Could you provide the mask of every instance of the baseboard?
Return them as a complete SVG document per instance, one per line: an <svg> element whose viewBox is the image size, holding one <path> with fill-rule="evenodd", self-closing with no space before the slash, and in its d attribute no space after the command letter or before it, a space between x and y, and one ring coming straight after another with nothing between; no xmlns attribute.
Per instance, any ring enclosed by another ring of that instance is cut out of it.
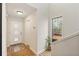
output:
<svg viewBox="0 0 79 59"><path fill-rule="evenodd" d="M43 49L36 54L38 55L44 52L46 49Z"/></svg>
<svg viewBox="0 0 79 59"><path fill-rule="evenodd" d="M30 47L29 48L33 51L36 56L37 54L37 52L32 48L29 43L22 42L26 45L29 45Z"/></svg>
<svg viewBox="0 0 79 59"><path fill-rule="evenodd" d="M38 55L36 51L32 48L30 46L30 49L35 53L33 54Z"/></svg>

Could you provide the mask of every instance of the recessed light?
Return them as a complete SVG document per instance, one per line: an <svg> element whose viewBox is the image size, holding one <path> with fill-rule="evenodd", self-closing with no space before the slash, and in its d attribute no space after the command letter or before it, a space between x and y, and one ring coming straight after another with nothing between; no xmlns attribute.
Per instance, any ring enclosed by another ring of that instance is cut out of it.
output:
<svg viewBox="0 0 79 59"><path fill-rule="evenodd" d="M21 11L17 11L17 14L22 15L24 13Z"/></svg>

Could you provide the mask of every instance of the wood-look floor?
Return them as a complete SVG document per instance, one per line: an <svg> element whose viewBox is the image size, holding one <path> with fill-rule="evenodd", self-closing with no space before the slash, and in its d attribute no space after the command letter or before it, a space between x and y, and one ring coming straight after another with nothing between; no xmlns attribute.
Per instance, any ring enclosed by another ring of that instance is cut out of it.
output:
<svg viewBox="0 0 79 59"><path fill-rule="evenodd" d="M29 45L26 45L22 43L20 43L18 44L12 45L7 48L7 55L10 56L35 56L35 54L29 47ZM20 47L18 48L20 49L16 48L15 52L14 49L16 47Z"/></svg>
<svg viewBox="0 0 79 59"><path fill-rule="evenodd" d="M58 41L62 40L62 36L58 35L53 35L53 39L57 39L57 41Z"/></svg>

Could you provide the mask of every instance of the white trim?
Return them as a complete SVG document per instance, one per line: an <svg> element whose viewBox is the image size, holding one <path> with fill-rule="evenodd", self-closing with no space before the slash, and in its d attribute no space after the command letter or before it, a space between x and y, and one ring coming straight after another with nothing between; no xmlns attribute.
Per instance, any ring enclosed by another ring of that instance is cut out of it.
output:
<svg viewBox="0 0 79 59"><path fill-rule="evenodd" d="M29 45L29 47L37 56L37 52L32 48L28 42L22 42L26 45Z"/></svg>
<svg viewBox="0 0 79 59"><path fill-rule="evenodd" d="M70 40L69 39L74 37L79 36L79 31L77 32L76 32L67 36L63 37L64 38L60 41L56 41L51 44L56 44L66 40Z"/></svg>
<svg viewBox="0 0 79 59"><path fill-rule="evenodd" d="M37 56L38 54L37 53L33 48L29 47Z"/></svg>
<svg viewBox="0 0 79 59"><path fill-rule="evenodd" d="M6 40L7 36L6 34L7 30L6 32L7 27L6 29L7 26L5 25L7 24L6 17L6 8L5 3L2 3L2 56L7 56L7 50L6 46L7 48L6 44Z"/></svg>
<svg viewBox="0 0 79 59"><path fill-rule="evenodd" d="M36 54L38 55L44 52L46 49L43 49Z"/></svg>

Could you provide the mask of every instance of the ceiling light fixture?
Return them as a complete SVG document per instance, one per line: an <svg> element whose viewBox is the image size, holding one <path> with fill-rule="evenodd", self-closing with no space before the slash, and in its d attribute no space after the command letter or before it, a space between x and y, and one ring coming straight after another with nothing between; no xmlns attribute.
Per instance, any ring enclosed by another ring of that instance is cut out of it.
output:
<svg viewBox="0 0 79 59"><path fill-rule="evenodd" d="M17 14L22 15L24 13L21 11L17 11Z"/></svg>

